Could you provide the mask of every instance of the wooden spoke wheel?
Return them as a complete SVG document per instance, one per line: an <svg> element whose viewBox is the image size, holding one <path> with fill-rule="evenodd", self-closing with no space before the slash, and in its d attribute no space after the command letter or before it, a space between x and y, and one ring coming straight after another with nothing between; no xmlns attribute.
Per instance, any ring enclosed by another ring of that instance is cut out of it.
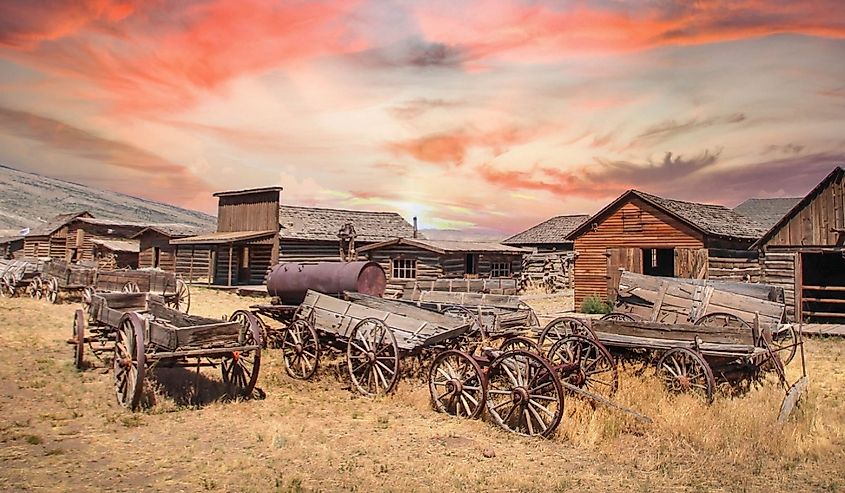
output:
<svg viewBox="0 0 845 493"><path fill-rule="evenodd" d="M180 279L176 279L176 284L174 293L165 296L165 304L169 307L182 312L188 315L190 309L191 299L189 285Z"/></svg>
<svg viewBox="0 0 845 493"><path fill-rule="evenodd" d="M772 333L772 342L770 345L772 350L780 359L784 367L788 365L796 355L798 342L798 337L797 332L790 323Z"/></svg>
<svg viewBox="0 0 845 493"><path fill-rule="evenodd" d="M260 327L257 317L250 312L240 311L232 315L233 321L236 316L240 317L240 329L238 342L240 346L256 346L256 350L234 351L223 358L221 362L222 379L228 396L234 398L251 396L256 385L260 367L262 341Z"/></svg>
<svg viewBox="0 0 845 493"><path fill-rule="evenodd" d="M116 332L115 351L113 362L115 390L118 402L125 407L134 411L139 408L143 393L145 370L144 335L143 331L144 325L143 321L137 313L129 313L123 317Z"/></svg>
<svg viewBox="0 0 845 493"><path fill-rule="evenodd" d="M48 302L54 304L58 303L59 295L59 288L58 281L52 277L48 279L47 283L45 296Z"/></svg>
<svg viewBox="0 0 845 493"><path fill-rule="evenodd" d="M457 305L444 306L440 311L440 313L447 315L456 317L471 322L472 325L465 335L468 337L473 337L479 335L484 335L484 329L478 314L463 306Z"/></svg>
<svg viewBox="0 0 845 493"><path fill-rule="evenodd" d="M347 367L354 386L360 393L369 396L389 393L393 388L398 380L399 366L399 351L395 337L391 330L380 320L372 318L367 318L358 323L353 330L347 343Z"/></svg>
<svg viewBox="0 0 845 493"><path fill-rule="evenodd" d="M0 278L0 297L9 298L13 296L12 287L7 278L5 276Z"/></svg>
<svg viewBox="0 0 845 493"><path fill-rule="evenodd" d="M93 301L93 297L95 292L93 287L87 287L83 289L81 299L82 297L82 304L85 311L87 313Z"/></svg>
<svg viewBox="0 0 845 493"><path fill-rule="evenodd" d="M751 330L751 326L739 317L730 313L714 312L701 317L694 322L694 325L699 326L703 326L719 328L737 328Z"/></svg>
<svg viewBox="0 0 845 493"><path fill-rule="evenodd" d="M296 379L307 380L313 377L318 370L320 355L319 339L315 329L311 323L304 319L300 319L292 322L283 332L281 347L284 366L289 376Z"/></svg>
<svg viewBox="0 0 845 493"><path fill-rule="evenodd" d="M122 292L127 293L139 293L140 289L137 283L133 281L129 281L124 284L122 288Z"/></svg>
<svg viewBox="0 0 845 493"><path fill-rule="evenodd" d="M516 336L507 339L501 344L499 350L503 352L518 350L528 351L542 356L542 353L539 346L532 340L522 336Z"/></svg>
<svg viewBox="0 0 845 493"><path fill-rule="evenodd" d="M34 293L34 298L38 299L42 299L44 295L44 287L43 280L40 276L35 278L31 284L34 283L35 285L33 289Z"/></svg>
<svg viewBox="0 0 845 493"><path fill-rule="evenodd" d="M547 355L547 359L558 372L561 380L587 391L607 397L611 396L618 390L618 373L614 359L605 347L600 343L592 339L578 335L572 335L563 338L554 344Z"/></svg>
<svg viewBox="0 0 845 493"><path fill-rule="evenodd" d="M430 367L428 383L433 406L436 411L454 416L465 417L472 419L478 418L483 411L487 393L486 381L479 365L472 357L463 352L455 350L449 350L441 353L435 358Z"/></svg>
<svg viewBox="0 0 845 493"><path fill-rule="evenodd" d="M618 312L614 312L603 315L599 320L606 321L636 322L636 319L634 317L626 313Z"/></svg>
<svg viewBox="0 0 845 493"><path fill-rule="evenodd" d="M76 309L74 316L73 332L74 350L74 364L77 369L83 369L84 363L85 334L87 323L85 312L81 309Z"/></svg>
<svg viewBox="0 0 845 493"><path fill-rule="evenodd" d="M547 352L554 343L567 336L572 335L580 335L594 339L596 339L595 335L589 327L580 319L573 317L560 317L553 320L543 329L538 340L538 346Z"/></svg>
<svg viewBox="0 0 845 493"><path fill-rule="evenodd" d="M663 381L668 390L675 393L688 392L697 394L705 399L708 403L712 402L715 385L715 380L710 366L699 353L686 348L673 348L664 353L657 365L658 375Z"/></svg>
<svg viewBox="0 0 845 493"><path fill-rule="evenodd" d="M518 350L501 354L491 364L488 370L487 410L497 424L507 430L517 434L528 436L551 436L559 424L563 414L564 402L563 388L555 371L542 357L527 351Z"/></svg>
<svg viewBox="0 0 845 493"><path fill-rule="evenodd" d="M38 278L36 277L31 279L27 287L26 291L29 297L33 299L37 298L37 284Z"/></svg>

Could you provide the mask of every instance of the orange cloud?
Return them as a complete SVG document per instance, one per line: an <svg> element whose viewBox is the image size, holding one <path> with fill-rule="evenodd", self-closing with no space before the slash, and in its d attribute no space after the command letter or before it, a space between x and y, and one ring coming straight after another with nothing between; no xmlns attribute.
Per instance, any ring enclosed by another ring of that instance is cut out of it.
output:
<svg viewBox="0 0 845 493"><path fill-rule="evenodd" d="M505 152L511 147L525 142L538 133L539 129L526 130L509 128L485 132L480 132L473 130L460 130L429 135L404 141L389 143L388 148L395 153L408 155L418 160L440 165L462 165L469 149L473 147L480 147L488 149L495 157Z"/></svg>

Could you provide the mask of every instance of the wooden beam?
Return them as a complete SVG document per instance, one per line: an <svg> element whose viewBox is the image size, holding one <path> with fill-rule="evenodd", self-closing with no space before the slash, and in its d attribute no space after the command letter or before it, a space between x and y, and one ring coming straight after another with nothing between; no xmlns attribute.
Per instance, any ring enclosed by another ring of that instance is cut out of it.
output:
<svg viewBox="0 0 845 493"><path fill-rule="evenodd" d="M233 244L231 243L229 244L228 267L228 273L227 286L231 286L232 284L232 266L233 248Z"/></svg>

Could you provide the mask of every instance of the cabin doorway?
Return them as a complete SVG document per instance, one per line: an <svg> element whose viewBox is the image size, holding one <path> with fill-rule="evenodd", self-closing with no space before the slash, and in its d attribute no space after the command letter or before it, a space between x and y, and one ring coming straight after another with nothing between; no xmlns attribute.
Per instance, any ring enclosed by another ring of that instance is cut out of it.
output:
<svg viewBox="0 0 845 493"><path fill-rule="evenodd" d="M477 277L478 273L478 255L470 253L465 255L465 271L466 277Z"/></svg>
<svg viewBox="0 0 845 493"><path fill-rule="evenodd" d="M818 323L845 323L845 252L832 252L828 253L801 253L801 309L803 321Z"/></svg>
<svg viewBox="0 0 845 493"><path fill-rule="evenodd" d="M641 250L643 257L642 262L643 274L652 276L669 277L673 277L675 273L675 257L673 248L646 248Z"/></svg>
<svg viewBox="0 0 845 493"><path fill-rule="evenodd" d="M250 280L250 246L242 246L240 252L237 276L237 284L249 284Z"/></svg>

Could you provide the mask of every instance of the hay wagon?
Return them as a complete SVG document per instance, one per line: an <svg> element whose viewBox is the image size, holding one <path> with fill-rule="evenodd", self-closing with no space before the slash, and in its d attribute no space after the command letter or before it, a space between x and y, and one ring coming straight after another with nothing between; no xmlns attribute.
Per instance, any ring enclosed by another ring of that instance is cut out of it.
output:
<svg viewBox="0 0 845 493"><path fill-rule="evenodd" d="M138 409L142 404L145 376L154 367L175 367L196 368L212 366L221 368L222 378L228 395L234 397L251 395L258 377L261 353L261 334L259 324L252 315L246 314L244 320L224 321L185 314L166 306L163 298L149 293L98 293L93 296L87 315L81 308L75 311L72 337L68 342L74 346L74 360L77 367L84 368L84 353L87 346L98 359L102 353L111 353L115 393L120 404L132 410Z"/></svg>
<svg viewBox="0 0 845 493"><path fill-rule="evenodd" d="M41 267L40 262L21 259L3 260L0 260L0 296L5 297L13 297L19 294L25 290L34 298L34 280L38 277Z"/></svg>

